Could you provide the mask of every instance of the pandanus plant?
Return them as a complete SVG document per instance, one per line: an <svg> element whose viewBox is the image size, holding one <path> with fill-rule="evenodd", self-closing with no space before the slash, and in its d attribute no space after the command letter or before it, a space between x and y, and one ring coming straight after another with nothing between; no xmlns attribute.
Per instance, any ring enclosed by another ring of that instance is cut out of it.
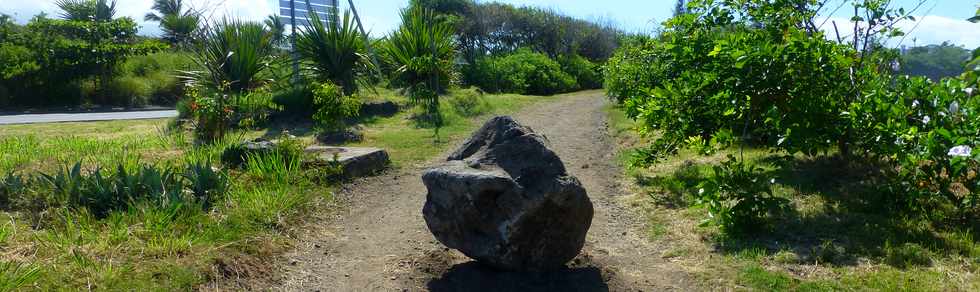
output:
<svg viewBox="0 0 980 292"><path fill-rule="evenodd" d="M414 7L401 12L403 22L400 28L389 36L384 51L388 62L396 67L392 80L396 85L400 85L405 87L413 101L419 103L438 103L438 94L444 91L448 86L453 75L455 54L454 48L453 27L445 21L439 21L433 11L419 7ZM419 94L421 93L436 93L434 94Z"/></svg>
<svg viewBox="0 0 980 292"><path fill-rule="evenodd" d="M372 64L365 53L365 45L363 37L358 31L349 12L345 12L343 19L340 23L330 22L324 25L318 14L312 12L308 15L311 20L311 26L302 28L296 42L296 49L303 60L309 63L308 67L322 81L329 81L342 87L345 95L353 94L358 88L358 84L365 80L360 75L366 73Z"/></svg>
<svg viewBox="0 0 980 292"><path fill-rule="evenodd" d="M206 71L198 73L194 81L212 88L221 88L227 86L227 89L235 93L240 93L258 86L262 83L259 75L270 68L270 63L274 50L270 35L261 23L226 19L206 27L202 31L202 39L196 47L195 61L199 67Z"/></svg>

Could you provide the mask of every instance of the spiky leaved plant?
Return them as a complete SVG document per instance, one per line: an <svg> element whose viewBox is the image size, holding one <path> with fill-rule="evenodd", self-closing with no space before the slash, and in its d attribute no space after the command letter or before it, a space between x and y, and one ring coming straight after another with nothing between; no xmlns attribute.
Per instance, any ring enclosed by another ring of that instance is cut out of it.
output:
<svg viewBox="0 0 980 292"><path fill-rule="evenodd" d="M362 36L357 30L349 12L345 12L343 19L339 24L332 21L325 25L321 20L318 14L310 12L309 16L311 20L311 26L303 28L296 41L296 49L303 60L309 62L309 67L319 77L320 81L329 81L342 87L345 95L350 95L356 92L360 78L359 74L365 72L371 64L365 53L365 45Z"/></svg>
<svg viewBox="0 0 980 292"><path fill-rule="evenodd" d="M389 36L386 44L383 48L388 64L393 64L396 69L392 77L392 85L403 86L411 101L417 105L423 106L426 113L421 120L435 127L437 140L439 128L443 125L443 119L439 107L439 94L445 92L454 73L454 63L455 53L454 49L453 28L449 23L438 19L435 13L430 10L416 6L402 11L402 24L400 28Z"/></svg>
<svg viewBox="0 0 980 292"><path fill-rule="evenodd" d="M453 63L455 56L453 34L453 27L447 22L438 20L435 13L430 10L419 7L414 7L402 11L402 24L400 28L390 35L383 49L388 62L396 67L392 77L394 83L405 87L413 101L430 103L438 100L438 95L418 95L413 92L436 91L443 92L449 84L454 72L454 67ZM435 99L433 100L419 100L421 99Z"/></svg>
<svg viewBox="0 0 980 292"><path fill-rule="evenodd" d="M227 89L235 93L239 93L256 87L261 84L260 74L269 69L274 50L270 37L262 24L235 19L225 19L217 23L207 25L202 31L202 39L195 48L195 63L206 71L196 74L196 82L204 84L211 88L220 88L227 84Z"/></svg>

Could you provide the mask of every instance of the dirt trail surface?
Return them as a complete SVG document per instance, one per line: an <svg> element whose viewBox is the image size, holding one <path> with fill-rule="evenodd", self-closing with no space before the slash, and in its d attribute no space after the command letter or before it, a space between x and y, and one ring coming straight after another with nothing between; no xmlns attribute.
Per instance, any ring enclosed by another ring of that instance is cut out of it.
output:
<svg viewBox="0 0 980 292"><path fill-rule="evenodd" d="M595 92L568 96L554 102L541 104L513 115L517 121L548 137L552 148L560 155L570 173L581 180L595 206L595 214L584 251L566 269L542 274L527 274L496 271L473 262L455 250L445 249L427 230L421 210L425 200L426 190L421 181L422 167L405 167L381 176L363 179L347 185L337 195L341 211L331 212L300 234L296 248L282 257L280 286L271 289L294 291L637 291L690 290L694 280L681 269L661 258L662 248L653 246L646 240L642 217L626 206L625 195L620 184L622 170L616 165L615 146L606 133L607 121L603 108L606 98Z"/></svg>

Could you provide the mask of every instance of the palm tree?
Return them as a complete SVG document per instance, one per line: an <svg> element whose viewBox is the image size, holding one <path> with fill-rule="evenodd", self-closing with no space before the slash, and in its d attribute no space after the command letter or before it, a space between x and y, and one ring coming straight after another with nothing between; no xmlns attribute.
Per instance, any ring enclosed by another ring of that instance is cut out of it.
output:
<svg viewBox="0 0 980 292"><path fill-rule="evenodd" d="M155 0L151 10L155 10L159 14L153 12L147 13L144 17L144 21L150 21L163 22L164 18L169 15L181 15L183 4L183 0Z"/></svg>
<svg viewBox="0 0 980 292"><path fill-rule="evenodd" d="M114 18L116 11L116 1L102 0L57 0L56 5L63 11L61 17L66 20L83 21L109 21Z"/></svg>
<svg viewBox="0 0 980 292"><path fill-rule="evenodd" d="M198 28L200 17L190 9L185 11L183 0L155 0L152 9L157 13L148 13L143 17L147 21L155 21L160 22L160 26L163 33L163 38L174 44L181 45L190 40L193 34Z"/></svg>
<svg viewBox="0 0 980 292"><path fill-rule="evenodd" d="M174 44L181 45L185 44L193 38L193 34L198 28L200 18L196 15L167 15L160 21L163 34L163 38Z"/></svg>
<svg viewBox="0 0 980 292"><path fill-rule="evenodd" d="M284 44L286 39L284 36L286 28L285 22L284 24L278 15L270 15L263 21L271 35L271 40L273 44L280 46Z"/></svg>

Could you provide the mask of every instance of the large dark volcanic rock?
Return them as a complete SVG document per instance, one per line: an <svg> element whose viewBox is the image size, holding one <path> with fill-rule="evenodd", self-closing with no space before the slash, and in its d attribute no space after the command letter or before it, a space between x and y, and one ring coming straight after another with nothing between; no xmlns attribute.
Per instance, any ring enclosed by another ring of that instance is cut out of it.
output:
<svg viewBox="0 0 980 292"><path fill-rule="evenodd" d="M429 192L423 211L428 227L438 240L448 247L457 249L472 258L500 269L524 271L538 271L559 268L576 256L582 248L593 216L593 206L580 182L568 174L560 158L547 147L547 139L508 117L496 117L489 121L448 158L448 162L425 171L422 178Z"/></svg>

